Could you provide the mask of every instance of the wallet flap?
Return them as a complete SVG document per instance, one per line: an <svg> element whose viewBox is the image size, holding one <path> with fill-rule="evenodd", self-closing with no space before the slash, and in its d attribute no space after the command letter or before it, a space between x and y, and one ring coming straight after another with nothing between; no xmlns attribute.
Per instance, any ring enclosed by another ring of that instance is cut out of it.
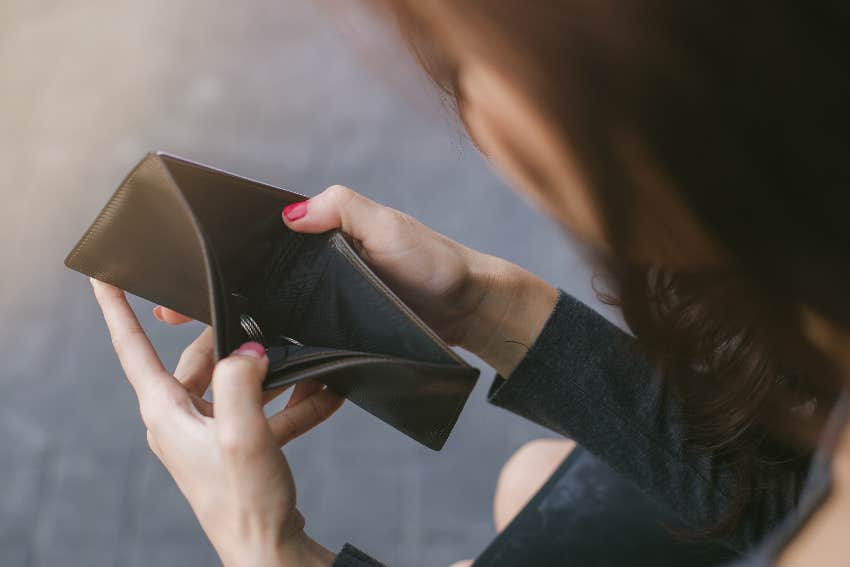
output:
<svg viewBox="0 0 850 567"><path fill-rule="evenodd" d="M64 260L67 267L100 280L209 324L213 323L212 290L216 276L202 231L170 173L156 154L148 154L124 180L90 227Z"/></svg>
<svg viewBox="0 0 850 567"><path fill-rule="evenodd" d="M297 236L283 224L281 217L282 208L288 204L305 200L305 196L158 151L157 156L169 172L196 218L211 252L211 260L220 276L218 287L211 290L216 297L215 330L217 357L226 356L241 344L245 338L240 326L240 301L233 295L244 285L244 278L253 276L256 267L267 258L274 244L281 239L292 238Z"/></svg>
<svg viewBox="0 0 850 567"><path fill-rule="evenodd" d="M362 354L355 356L333 358L310 365L299 367L294 371L272 379L270 386L276 388L311 379L320 380L358 406L424 445L434 450L440 450L445 443L459 416L477 377L477 371L454 365L424 363L391 357Z"/></svg>

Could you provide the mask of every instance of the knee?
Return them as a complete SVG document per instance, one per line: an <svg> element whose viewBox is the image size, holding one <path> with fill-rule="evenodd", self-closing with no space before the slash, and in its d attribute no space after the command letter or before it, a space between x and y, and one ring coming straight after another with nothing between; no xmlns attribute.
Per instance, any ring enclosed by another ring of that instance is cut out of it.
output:
<svg viewBox="0 0 850 567"><path fill-rule="evenodd" d="M515 452L502 468L498 479L494 501L494 521L497 532L501 532L528 502L575 447L575 442L564 439L538 439L526 443Z"/></svg>

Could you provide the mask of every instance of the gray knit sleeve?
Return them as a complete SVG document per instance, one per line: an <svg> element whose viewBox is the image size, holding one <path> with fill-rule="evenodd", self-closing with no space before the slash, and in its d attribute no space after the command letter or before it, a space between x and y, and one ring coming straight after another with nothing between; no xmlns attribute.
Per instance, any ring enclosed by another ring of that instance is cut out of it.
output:
<svg viewBox="0 0 850 567"><path fill-rule="evenodd" d="M652 499L679 514L684 521L698 528L712 525L727 512L732 503L729 497L736 478L710 455L695 453L687 448L680 404L631 336L620 330L590 308L563 292L539 338L509 378L496 377L489 394L490 402L571 438L589 450L613 469L633 481ZM790 474L788 479L777 479L777 485L764 492L761 499L726 543L736 551L748 548L780 520L796 501L797 484Z"/></svg>

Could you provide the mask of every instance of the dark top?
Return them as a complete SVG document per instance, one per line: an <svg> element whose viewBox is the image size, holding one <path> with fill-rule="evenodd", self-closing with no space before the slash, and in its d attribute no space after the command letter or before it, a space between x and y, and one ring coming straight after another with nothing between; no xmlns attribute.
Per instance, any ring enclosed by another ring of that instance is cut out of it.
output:
<svg viewBox="0 0 850 567"><path fill-rule="evenodd" d="M822 436L820 444L812 460L803 492L798 506L790 511L777 529L770 534L761 545L741 560L735 562L729 567L765 567L773 565L784 549L799 532L814 513L830 494L832 483L831 456L842 431L847 424L850 413L850 396L846 391L835 406Z"/></svg>
<svg viewBox="0 0 850 567"><path fill-rule="evenodd" d="M638 349L633 338L569 295L562 293L539 337L508 380L496 376L488 396L490 402L573 439L637 485L651 498L666 505L695 527L710 525L724 514L732 503L729 495L736 479L709 455L699 455L687 450L680 405L653 366ZM745 551L781 522L786 513L794 508L799 496L796 479L778 479L725 543L734 550ZM754 556L737 565L767 565L829 491L828 454L825 450L816 455L801 505ZM347 567L373 567L380 564L347 544L333 565ZM844 416L848 404L839 404L835 411Z"/></svg>

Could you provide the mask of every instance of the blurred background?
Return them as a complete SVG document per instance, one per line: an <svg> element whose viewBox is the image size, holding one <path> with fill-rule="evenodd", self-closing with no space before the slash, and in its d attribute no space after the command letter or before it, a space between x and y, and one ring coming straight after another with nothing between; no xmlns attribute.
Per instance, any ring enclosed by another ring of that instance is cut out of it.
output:
<svg viewBox="0 0 850 567"><path fill-rule="evenodd" d="M203 566L218 561L178 490L147 447L135 400L118 366L86 278L63 268L62 260L129 169L149 150L160 149L310 195L334 183L346 184L376 200L405 211L462 243L509 259L545 277L595 307L588 267L555 226L514 196L473 149L423 78L408 67L403 53L376 35L376 24L302 1L4 0L0 3L0 340L0 563L5 566ZM350 541L391 565L442 565L478 554L493 536L492 497L500 466L523 442L548 433L485 402L493 371L483 367L482 378L443 452L426 450L350 404L330 421L286 448L310 534L333 550ZM134 305L165 361L171 365L201 327L169 328L153 320L148 303L135 299Z"/></svg>

